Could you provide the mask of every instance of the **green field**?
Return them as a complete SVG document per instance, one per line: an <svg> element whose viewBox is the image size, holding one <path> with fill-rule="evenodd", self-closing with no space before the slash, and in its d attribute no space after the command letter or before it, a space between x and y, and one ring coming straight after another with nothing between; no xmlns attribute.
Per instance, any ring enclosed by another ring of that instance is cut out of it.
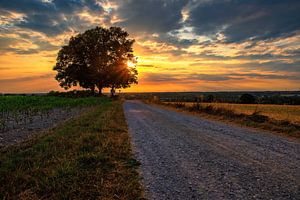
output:
<svg viewBox="0 0 300 200"><path fill-rule="evenodd" d="M96 105L104 101L108 101L108 99L106 98L93 97L79 98L54 97L52 96L0 96L0 112L9 111L33 110L46 110L56 108L70 107L79 106L87 106Z"/></svg>
<svg viewBox="0 0 300 200"><path fill-rule="evenodd" d="M66 111L70 108L81 107L87 108L85 107L93 106L110 101L108 98L102 97L96 97L74 98L61 97L47 96L0 96L0 131L6 131L11 123L18 124L26 124L30 123L34 120L36 116L45 117L49 116L51 109L58 109Z"/></svg>

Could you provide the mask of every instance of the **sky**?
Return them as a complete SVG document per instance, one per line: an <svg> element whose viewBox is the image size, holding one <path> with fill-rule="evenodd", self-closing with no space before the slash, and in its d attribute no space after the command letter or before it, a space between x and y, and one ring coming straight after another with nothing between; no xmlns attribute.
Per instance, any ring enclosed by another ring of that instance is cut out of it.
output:
<svg viewBox="0 0 300 200"><path fill-rule="evenodd" d="M119 26L125 29L135 41L134 47L134 53L138 58L139 83L123 91L130 92L215 91L278 90L300 90L300 0L108 0L0 0L0 93L46 92L52 90L62 90L54 78L55 73L52 69L56 62L57 53L62 46L67 44L70 37L91 28L98 26L106 27Z"/></svg>

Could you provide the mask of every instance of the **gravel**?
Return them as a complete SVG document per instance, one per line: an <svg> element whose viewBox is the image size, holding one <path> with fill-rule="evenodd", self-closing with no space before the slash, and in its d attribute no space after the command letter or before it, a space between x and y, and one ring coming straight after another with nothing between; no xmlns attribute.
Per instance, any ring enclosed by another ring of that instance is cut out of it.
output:
<svg viewBox="0 0 300 200"><path fill-rule="evenodd" d="M14 120L11 120L7 125L7 130L0 132L0 148L10 145L18 143L29 138L34 134L41 133L45 130L53 127L59 123L64 122L64 121L80 114L88 109L84 107L76 107L72 108L58 108L47 111L30 117L32 119L25 122L23 121L18 123ZM28 116L25 115L21 118L27 118Z"/></svg>
<svg viewBox="0 0 300 200"><path fill-rule="evenodd" d="M174 200L195 199L300 199L300 146L299 141L293 141L268 133L226 124L197 117L148 105L138 101L125 101L124 106L125 114L129 128L136 157L141 163L141 170L142 180L145 190L145 198L150 199L170 199Z"/></svg>

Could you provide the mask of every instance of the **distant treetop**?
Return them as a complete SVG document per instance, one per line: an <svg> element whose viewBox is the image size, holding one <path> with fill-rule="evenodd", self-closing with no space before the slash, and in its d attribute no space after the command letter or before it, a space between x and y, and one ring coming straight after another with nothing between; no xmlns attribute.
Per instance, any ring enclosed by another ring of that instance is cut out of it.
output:
<svg viewBox="0 0 300 200"><path fill-rule="evenodd" d="M256 103L256 99L255 96L254 96L251 94L245 93L247 94L242 94L240 98L240 102L244 104L252 104Z"/></svg>

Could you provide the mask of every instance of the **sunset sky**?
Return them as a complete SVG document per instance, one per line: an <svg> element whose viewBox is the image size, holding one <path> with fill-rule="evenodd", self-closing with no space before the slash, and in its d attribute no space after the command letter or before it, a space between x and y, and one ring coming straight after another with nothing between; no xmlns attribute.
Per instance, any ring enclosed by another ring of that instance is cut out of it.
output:
<svg viewBox="0 0 300 200"><path fill-rule="evenodd" d="M108 27L113 26L120 26L129 32L130 36L135 39L134 51L138 59L139 84L125 90L133 92L168 91L226 91L249 90L300 90L300 0L294 0L125 0L12 0L0 0L0 92L46 92L50 90L61 90L54 78L55 73L52 69L55 64L57 53L61 46L66 44L71 36L88 29L98 26Z"/></svg>

